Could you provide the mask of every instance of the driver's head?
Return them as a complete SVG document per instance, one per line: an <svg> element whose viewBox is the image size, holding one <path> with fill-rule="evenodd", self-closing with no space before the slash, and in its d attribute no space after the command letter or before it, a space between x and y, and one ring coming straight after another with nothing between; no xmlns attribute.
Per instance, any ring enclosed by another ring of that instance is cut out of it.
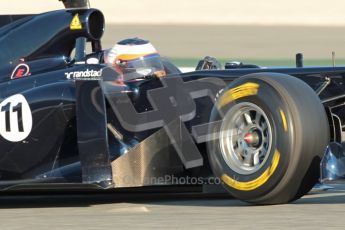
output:
<svg viewBox="0 0 345 230"><path fill-rule="evenodd" d="M130 79L141 78L150 76L163 77L166 75L162 61L160 55L154 47L149 41L138 38L132 38L130 39L126 39L119 42L112 48L106 51L104 58L105 63L112 65L115 69L123 74L125 78Z"/></svg>

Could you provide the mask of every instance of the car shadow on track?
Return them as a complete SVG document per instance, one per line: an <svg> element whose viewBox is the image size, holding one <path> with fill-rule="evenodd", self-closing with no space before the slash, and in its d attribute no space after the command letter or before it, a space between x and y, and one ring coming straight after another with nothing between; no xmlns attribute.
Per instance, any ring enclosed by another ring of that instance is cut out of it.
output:
<svg viewBox="0 0 345 230"><path fill-rule="evenodd" d="M294 204L298 205L301 204L345 204L345 192L328 192L330 193L326 193L321 196L307 195L296 201L291 204Z"/></svg>
<svg viewBox="0 0 345 230"><path fill-rule="evenodd" d="M105 193L96 193L78 194L74 193L70 194L45 194L35 193L33 194L28 194L24 195L22 194L0 195L0 209L32 208L63 207L88 207L94 205L122 203L145 204L158 204L162 205L166 204L173 205L179 205L194 206L196 205L212 207L223 206L227 206L231 203L235 206L242 206L247 204L237 200L232 199L229 195L211 195L189 194L166 194L168 193L160 194L147 194L135 193L127 194L117 193L113 194ZM224 201L231 201L231 202L222 202Z"/></svg>
<svg viewBox="0 0 345 230"><path fill-rule="evenodd" d="M127 203L147 205L191 206L212 207L242 207L255 206L252 204L247 203L234 199L226 194L211 194L189 193L156 193L150 193L146 192L142 193L134 192L70 192L63 193L50 192L37 192L25 193L21 192L21 193L0 194L0 209L33 208L60 207L87 207L95 205ZM342 188L337 190L337 188L329 191L315 191L290 204L292 205L311 204L345 204L345 189Z"/></svg>
<svg viewBox="0 0 345 230"><path fill-rule="evenodd" d="M315 187L317 189L313 189L309 194L294 202L291 204L344 204L345 202L345 184L332 184L334 185L329 185L318 187L319 186ZM322 188L328 188L323 190Z"/></svg>

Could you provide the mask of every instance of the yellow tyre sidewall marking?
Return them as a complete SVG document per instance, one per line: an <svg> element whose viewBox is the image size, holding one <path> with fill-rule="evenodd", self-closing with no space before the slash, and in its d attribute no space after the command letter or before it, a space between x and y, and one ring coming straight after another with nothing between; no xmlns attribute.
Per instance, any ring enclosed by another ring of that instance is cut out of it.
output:
<svg viewBox="0 0 345 230"><path fill-rule="evenodd" d="M282 120L285 133L286 131L287 133L288 129L286 117L284 112L280 109L280 113Z"/></svg>
<svg viewBox="0 0 345 230"><path fill-rule="evenodd" d="M278 150L276 150L273 157L272 162L269 168L268 168L257 178L251 181L245 182L241 182L236 180L225 174L223 174L221 178L224 183L233 188L238 190L245 191L249 191L254 190L258 188L267 182L269 178L273 175L276 170L279 163L280 158L280 154Z"/></svg>
<svg viewBox="0 0 345 230"><path fill-rule="evenodd" d="M231 89L230 89L222 95L222 96L219 101L218 106L220 108L232 102L233 101L243 97L255 95L257 94L259 87L259 85L255 83L249 82L236 87Z"/></svg>

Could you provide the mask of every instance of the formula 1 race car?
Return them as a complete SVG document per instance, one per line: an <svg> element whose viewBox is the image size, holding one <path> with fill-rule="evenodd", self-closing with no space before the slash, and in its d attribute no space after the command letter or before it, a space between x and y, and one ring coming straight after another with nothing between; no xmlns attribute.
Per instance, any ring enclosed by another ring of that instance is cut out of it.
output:
<svg viewBox="0 0 345 230"><path fill-rule="evenodd" d="M12 191L37 189L48 190L87 189L112 190L148 188L173 190L183 186L199 192L226 191L236 198L256 204L277 204L293 201L307 193L318 181L320 174L320 163L322 158L322 181L341 179L344 175L342 167L343 152L345 112L345 67L303 67L299 58L297 68L266 68L238 63L229 63L222 70L214 58L206 58L200 62L196 71L182 73L168 61L164 61L167 76L162 78L152 76L138 81L124 79L120 73L102 62L101 38L104 30L104 18L102 12L88 7L88 2L81 0L63 0L67 9L35 15L0 15L0 187L2 191ZM85 54L86 45L91 45L92 52Z"/></svg>

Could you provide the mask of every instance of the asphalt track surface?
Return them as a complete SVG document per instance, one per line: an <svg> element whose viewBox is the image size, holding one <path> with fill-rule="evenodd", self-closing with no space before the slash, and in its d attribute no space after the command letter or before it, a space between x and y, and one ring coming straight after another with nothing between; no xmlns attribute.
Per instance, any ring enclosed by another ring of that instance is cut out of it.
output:
<svg viewBox="0 0 345 230"><path fill-rule="evenodd" d="M345 207L345 186L340 186L328 191L314 191L301 199L290 204L270 206L255 206L223 196L212 196L164 194L155 194L151 195L135 194L77 195L60 195L0 196L0 230L32 229L39 230L69 229L73 230L106 229L239 229L320 229L329 228L344 229L345 221L343 216Z"/></svg>

